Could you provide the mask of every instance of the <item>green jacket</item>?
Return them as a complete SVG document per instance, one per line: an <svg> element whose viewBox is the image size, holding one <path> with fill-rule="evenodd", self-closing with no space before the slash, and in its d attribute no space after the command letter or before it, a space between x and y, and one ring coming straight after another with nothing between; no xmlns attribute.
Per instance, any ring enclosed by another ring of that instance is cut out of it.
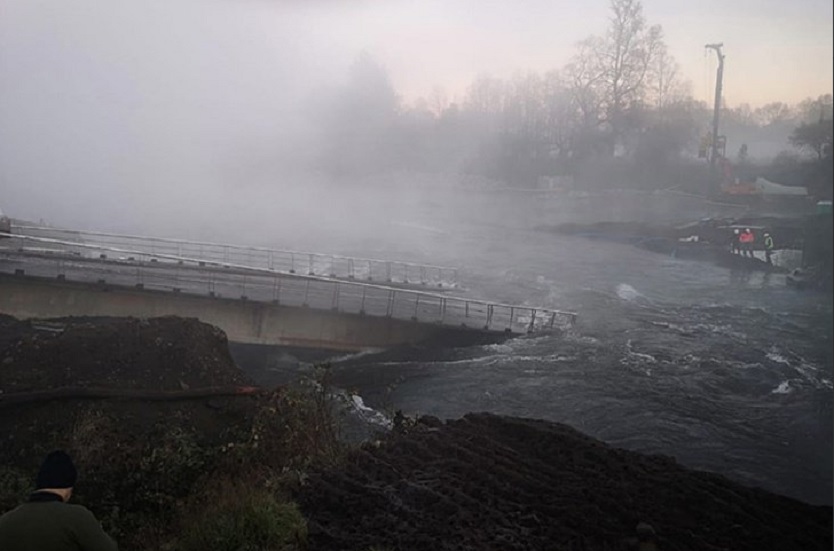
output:
<svg viewBox="0 0 834 551"><path fill-rule="evenodd" d="M44 492L36 492L31 496L29 501L0 516L0 550L5 551L117 551L117 545L103 530L99 522L90 511L83 506L65 503L55 494Z"/></svg>

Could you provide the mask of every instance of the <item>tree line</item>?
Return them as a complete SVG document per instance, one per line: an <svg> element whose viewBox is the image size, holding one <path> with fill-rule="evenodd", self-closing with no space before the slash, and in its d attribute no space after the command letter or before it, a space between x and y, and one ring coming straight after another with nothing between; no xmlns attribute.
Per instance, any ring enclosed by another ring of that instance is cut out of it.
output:
<svg viewBox="0 0 834 551"><path fill-rule="evenodd" d="M339 176L360 176L381 171L400 170L472 174L520 187L560 186L585 187L603 186L660 187L702 180L706 162L698 159L700 138L708 132L713 108L692 98L691 89L665 43L662 27L648 23L639 0L611 0L609 24L602 33L579 42L570 61L562 68L542 73L531 72L504 79L484 75L474 79L462 99L452 102L439 89L410 105L403 105L385 69L368 54L362 54L350 68L347 83L315 107L320 114L322 147L315 161L317 167ZM794 153L785 153L781 161L831 163L832 95L808 99L793 106L778 101L754 109L745 104L722 110L721 133L729 136L728 159L749 167L774 153L755 150L756 139L794 145Z"/></svg>

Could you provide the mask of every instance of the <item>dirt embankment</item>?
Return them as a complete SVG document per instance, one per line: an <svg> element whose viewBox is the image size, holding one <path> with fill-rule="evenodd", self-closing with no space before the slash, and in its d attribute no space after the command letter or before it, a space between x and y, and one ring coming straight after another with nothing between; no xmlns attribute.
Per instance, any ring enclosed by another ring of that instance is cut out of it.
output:
<svg viewBox="0 0 834 551"><path fill-rule="evenodd" d="M65 448L74 456L81 472L74 499L90 507L125 550L177 549L180 535L189 532L189 516L206 522L209 490L228 482L295 498L307 519L309 538L285 549L336 550L474 550L629 549L636 543L638 522L652 525L660 550L832 549L832 511L738 485L719 476L686 470L668 458L646 456L609 447L566 426L548 422L475 414L444 423L428 417L416 423L400 419L400 430L346 453L333 444L335 434L321 390L303 396L281 391L247 396L207 395L153 401L130 392L178 393L251 384L230 358L225 334L208 325L189 319L69 319L27 323L0 316L0 509L6 510L24 498L39 461L49 449ZM8 398L58 388L127 390L127 398L66 397L11 404ZM327 458L328 468L319 467L314 458Z"/></svg>
<svg viewBox="0 0 834 551"><path fill-rule="evenodd" d="M648 524L655 533L657 550L743 550L832 549L832 508L816 507L760 490L743 487L720 476L686 469L667 456L648 456L611 447L564 425L544 421L504 417L482 413L443 423L428 417L377 446L367 445L351 454L343 468L314 474L298 497L309 522L311 548L323 550L365 550L376 544L380 548L419 550L589 550L652 549L638 546L638 524Z"/></svg>
<svg viewBox="0 0 834 551"><path fill-rule="evenodd" d="M24 498L41 458L51 449L64 448L74 457L80 472L74 499L92 509L125 549L142 549L141 542L157 542L154 535L169 529L164 516L172 517L178 502L187 498L203 475L221 468L230 455L221 451L229 443L246 444L251 438L259 397L215 395L149 401L130 396L139 391L151 396L187 395L190 391L211 388L233 388L251 384L230 358L225 334L216 328L193 319L169 318L146 319L74 318L24 322L6 316L0 317L0 482L0 508L6 510ZM98 389L126 394L126 398L71 397L76 390ZM69 388L69 396L18 403L20 397L53 392Z"/></svg>

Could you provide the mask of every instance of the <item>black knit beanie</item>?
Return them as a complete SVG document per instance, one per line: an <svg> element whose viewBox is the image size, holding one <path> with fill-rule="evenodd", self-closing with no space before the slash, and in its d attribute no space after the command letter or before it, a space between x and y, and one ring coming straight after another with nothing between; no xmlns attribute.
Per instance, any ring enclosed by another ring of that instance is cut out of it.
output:
<svg viewBox="0 0 834 551"><path fill-rule="evenodd" d="M77 472L73 463L69 455L62 451L58 450L48 454L44 460L37 475L36 484L36 489L51 488L70 488L75 485L77 478Z"/></svg>

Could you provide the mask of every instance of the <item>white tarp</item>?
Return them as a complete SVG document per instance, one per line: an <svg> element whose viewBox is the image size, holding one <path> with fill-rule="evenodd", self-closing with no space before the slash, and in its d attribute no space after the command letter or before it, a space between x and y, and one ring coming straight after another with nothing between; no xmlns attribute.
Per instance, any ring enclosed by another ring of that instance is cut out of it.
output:
<svg viewBox="0 0 834 551"><path fill-rule="evenodd" d="M758 177L754 184L756 191L765 195L782 195L805 196L809 195L805 187L797 186L788 186L780 184Z"/></svg>

